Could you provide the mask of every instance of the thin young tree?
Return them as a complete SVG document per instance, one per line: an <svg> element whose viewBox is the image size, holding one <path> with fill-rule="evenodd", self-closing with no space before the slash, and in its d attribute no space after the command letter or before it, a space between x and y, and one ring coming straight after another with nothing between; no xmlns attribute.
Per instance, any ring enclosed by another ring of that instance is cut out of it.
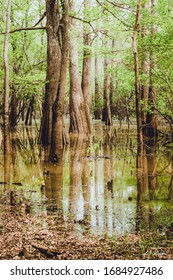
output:
<svg viewBox="0 0 173 280"><path fill-rule="evenodd" d="M91 132L90 115L90 100L91 80L91 49L90 51L91 45L91 27L87 24L84 23L83 32L83 42L84 46L83 55L83 60L82 79L82 90L84 98L86 105L86 111L88 122L88 131ZM84 0L84 20L87 21L87 9L91 7L91 0Z"/></svg>
<svg viewBox="0 0 173 280"><path fill-rule="evenodd" d="M3 99L4 97L3 104L3 118L4 138L4 154L10 154L10 135L9 128L10 130L9 121L9 94L10 90L9 81L9 66L8 51L9 43L10 23L10 17L12 1L10 0L8 0L7 6L6 17L6 27L4 45L4 51L3 55L4 59L4 92Z"/></svg>
<svg viewBox="0 0 173 280"><path fill-rule="evenodd" d="M157 135L157 96L156 87L154 81L154 71L156 70L156 66L157 64L155 51L153 45L150 52L150 83L148 99L148 103L149 109L147 113L147 119L146 117L147 127L147 136L152 137L156 137ZM153 20L151 28L151 32L152 40L154 43L154 39L157 33L157 27L155 21L156 12L157 4L157 0L151 0L151 13Z"/></svg>
<svg viewBox="0 0 173 280"><path fill-rule="evenodd" d="M103 106L102 117L102 121L104 121L106 125L111 126L112 124L112 119L110 103L110 90L111 82L110 75L108 69L109 71L110 60L106 53L104 60L104 84L103 89L104 93ZM105 43L105 47L107 48L109 47L108 40L106 37Z"/></svg>
<svg viewBox="0 0 173 280"><path fill-rule="evenodd" d="M150 61L148 48L146 46L146 40L149 34L149 29L146 23L146 19L145 17L146 13L148 17L149 13L150 5L150 0L143 3L142 2L143 21L141 28L141 32L142 46L143 46L141 52L141 73L144 77L144 78L141 82L141 97L143 101L142 120L143 126L143 130L144 134L146 130L146 120L148 104L149 88L149 81L150 65ZM144 41L144 45L143 43Z"/></svg>
<svg viewBox="0 0 173 280"><path fill-rule="evenodd" d="M134 64L135 84L135 90L136 106L136 110L137 128L137 132L138 150L137 165L138 171L141 167L142 169L142 162L143 144L143 140L142 121L142 116L141 97L140 83L139 70L139 63L138 44L138 39L137 37L140 14L141 6L141 0L138 0L136 12L135 21L134 25L132 41L132 45L134 60Z"/></svg>
<svg viewBox="0 0 173 280"><path fill-rule="evenodd" d="M95 93L94 100L95 98L94 102L95 100L94 109L94 115L95 119L101 119L101 106L100 101L101 99L100 94L99 77L99 59L97 54L95 54Z"/></svg>

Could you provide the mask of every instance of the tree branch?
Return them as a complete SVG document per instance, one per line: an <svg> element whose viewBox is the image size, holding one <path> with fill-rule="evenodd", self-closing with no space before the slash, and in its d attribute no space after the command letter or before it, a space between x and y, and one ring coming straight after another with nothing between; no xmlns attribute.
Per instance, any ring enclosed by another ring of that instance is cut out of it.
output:
<svg viewBox="0 0 173 280"><path fill-rule="evenodd" d="M34 30L44 30L47 28L45 27L27 27L25 28L20 28L12 30L9 32L10 34L22 31L26 31L25 30L27 31ZM3 33L0 33L0 35L5 35L5 32L1 32Z"/></svg>
<svg viewBox="0 0 173 280"><path fill-rule="evenodd" d="M33 27L35 27L45 18L46 14L46 12L44 12L44 13L39 20Z"/></svg>
<svg viewBox="0 0 173 280"><path fill-rule="evenodd" d="M83 22L84 23L85 23L89 24L94 32L95 32L94 28L91 23L90 21L87 21L83 19L79 18L75 16L70 15L70 17Z"/></svg>
<svg viewBox="0 0 173 280"><path fill-rule="evenodd" d="M97 3L102 7L103 7L104 10L108 12L115 18L119 21L125 26L129 28L131 28L133 27L127 24L116 16L115 14L106 7L105 6L104 4L100 3L100 1L96 0Z"/></svg>
<svg viewBox="0 0 173 280"><path fill-rule="evenodd" d="M111 1L107 0L107 2L116 7L120 9L129 10L127 11L135 12L130 6L126 6L123 4L119 3L115 3Z"/></svg>

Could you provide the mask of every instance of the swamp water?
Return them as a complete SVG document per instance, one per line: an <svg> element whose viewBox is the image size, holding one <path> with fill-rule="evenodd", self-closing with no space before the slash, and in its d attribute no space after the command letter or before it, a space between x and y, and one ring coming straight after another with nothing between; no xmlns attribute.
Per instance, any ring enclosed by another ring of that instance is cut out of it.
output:
<svg viewBox="0 0 173 280"><path fill-rule="evenodd" d="M106 131L104 126L99 122L95 121L92 128L93 132L89 145L81 139L73 139L58 164L50 164L45 161L46 154L37 143L38 134L35 127L20 127L12 135L12 156L4 158L2 149L0 155L0 212L4 212L4 207L8 205L20 215L21 208L24 207L26 212L36 217L37 222L47 228L44 217L49 217L49 221L58 221L71 230L78 238L82 238L83 234L100 235L115 237L147 231L162 231L164 236L173 222L173 159L171 149L158 142L156 147L146 147L145 152L142 156L143 165L140 170L136 170L137 152L136 132L132 129L129 133L125 128L120 131L118 127L113 126L112 131Z"/></svg>

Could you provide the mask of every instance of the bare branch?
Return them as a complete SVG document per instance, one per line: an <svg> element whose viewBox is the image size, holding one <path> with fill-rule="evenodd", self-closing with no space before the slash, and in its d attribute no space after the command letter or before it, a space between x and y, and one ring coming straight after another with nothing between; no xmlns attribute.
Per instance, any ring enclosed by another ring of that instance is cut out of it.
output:
<svg viewBox="0 0 173 280"><path fill-rule="evenodd" d="M35 27L45 18L46 14L46 12L44 12L44 13L39 20L33 27Z"/></svg>
<svg viewBox="0 0 173 280"><path fill-rule="evenodd" d="M25 30L27 31L34 30L44 30L47 28L45 27L27 27L25 28L20 28L12 30L9 32L10 34L22 31L26 31ZM1 33L0 34L1 35L5 35L5 33L3 32Z"/></svg>
<svg viewBox="0 0 173 280"><path fill-rule="evenodd" d="M107 0L107 2L116 7L120 9L129 10L127 11L135 12L131 7L126 5L125 7L125 4L117 3L115 3L111 1Z"/></svg>
<svg viewBox="0 0 173 280"><path fill-rule="evenodd" d="M94 28L91 23L90 21L87 21L83 19L79 18L75 16L70 15L70 17L83 22L89 24L93 31L94 31L95 33Z"/></svg>
<svg viewBox="0 0 173 280"><path fill-rule="evenodd" d="M95 1L102 7L103 7L104 10L108 12L115 18L119 21L125 26L129 28L131 28L133 27L127 24L119 18L111 11L106 7L104 7L106 6L99 1L97 0Z"/></svg>

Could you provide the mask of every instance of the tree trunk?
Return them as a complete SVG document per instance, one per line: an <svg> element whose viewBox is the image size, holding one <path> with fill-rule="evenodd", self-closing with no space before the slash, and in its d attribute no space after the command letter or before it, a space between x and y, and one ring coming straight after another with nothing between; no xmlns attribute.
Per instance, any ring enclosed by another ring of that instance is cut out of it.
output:
<svg viewBox="0 0 173 280"><path fill-rule="evenodd" d="M16 89L14 85L12 85L11 90L12 91L11 96L11 102L10 106L11 104L10 108L11 106L10 115L10 127L12 128L16 127L17 123L18 115L18 99L16 95Z"/></svg>
<svg viewBox="0 0 173 280"><path fill-rule="evenodd" d="M52 132L51 149L51 153L50 158L54 161L58 160L62 153L64 145L68 142L68 138L65 129L63 117L64 111L65 89L66 91L66 76L68 60L68 40L69 16L69 12L68 1L65 0L62 5L62 9L63 11L61 23L62 25L61 39L62 43L61 54L62 52L61 60L60 75L57 94L56 100L54 105L53 116L53 127Z"/></svg>
<svg viewBox="0 0 173 280"><path fill-rule="evenodd" d="M111 115L113 115L113 102L115 90L115 86L114 77L113 73L111 73L110 82L110 101ZM112 55L115 48L115 39L113 39L112 42ZM113 58L111 60L111 67L114 68L115 66L115 62Z"/></svg>
<svg viewBox="0 0 173 280"><path fill-rule="evenodd" d="M101 119L101 110L100 105L101 107L100 100L100 93L99 80L98 75L99 77L99 63L98 63L99 61L97 55L95 57L95 99L94 114L95 119Z"/></svg>
<svg viewBox="0 0 173 280"><path fill-rule="evenodd" d="M9 84L9 70L8 51L9 40L10 24L10 20L11 4L11 0L8 0L8 3L6 15L6 28L4 44L4 55L3 53L4 59L4 89L3 112L3 119L4 137L4 154L10 154L10 142L9 123L9 93L10 89Z"/></svg>
<svg viewBox="0 0 173 280"><path fill-rule="evenodd" d="M84 25L83 34L83 42L84 46L83 57L83 61L82 80L82 90L86 106L86 111L88 122L88 132L91 132L90 115L90 98L91 78L91 53L90 49L91 45L91 29L89 25L87 24ZM84 0L84 20L87 20L86 15L86 9L90 7L91 5L91 0Z"/></svg>
<svg viewBox="0 0 173 280"><path fill-rule="evenodd" d="M147 47L145 47L146 42L145 42L147 35L148 37L149 31L144 23L141 29L141 31L142 40L144 40L144 47L142 48L142 52L141 56L142 58L141 66L142 70L142 74L144 77L144 79L141 84L141 97L143 101L142 119L143 127L144 127L143 131L145 134L146 128L145 126L146 122L147 111L148 105L149 87L149 76L150 68L149 53ZM144 13L148 11L149 12L150 5L150 1L148 1L142 5L142 8Z"/></svg>
<svg viewBox="0 0 173 280"><path fill-rule="evenodd" d="M108 72L108 66L110 61L108 57L106 56L104 60L104 96L102 117L102 121L105 121L105 124L109 126L113 125L112 124L112 120L110 104L110 74ZM108 42L106 39L105 46L106 47L108 47Z"/></svg>
<svg viewBox="0 0 173 280"><path fill-rule="evenodd" d="M69 60L70 66L69 64L70 72L70 126L69 131L70 133L85 134L90 133L89 126L90 121L88 117L86 106L81 86L79 71L78 66L78 54L76 38L74 33L75 31L75 19L71 18L70 30L69 49ZM74 10L74 6L73 1L70 1L70 6L72 12Z"/></svg>
<svg viewBox="0 0 173 280"><path fill-rule="evenodd" d="M149 110L147 113L147 136L150 137L156 137L157 135L157 116L156 93L157 95L156 89L154 83L154 76L153 72L156 67L157 62L156 61L156 57L155 52L152 45L152 48L150 54L150 83L148 101ZM156 10L157 0L151 0L151 13L153 18L154 18L156 14ZM155 23L152 23L152 28L151 33L153 40L157 32L157 28Z"/></svg>
<svg viewBox="0 0 173 280"><path fill-rule="evenodd" d="M35 98L34 95L33 95L30 101L28 109L26 114L25 125L32 125L32 118L34 107Z"/></svg>
<svg viewBox="0 0 173 280"><path fill-rule="evenodd" d="M51 142L52 129L53 107L56 98L58 87L59 75L60 65L61 53L58 39L59 21L59 5L58 1L53 0L53 1L46 0L46 12L47 20L46 24L47 38L47 72L46 76L45 95L45 101L43 107L43 114L40 133L40 142L45 145L50 144Z"/></svg>
<svg viewBox="0 0 173 280"><path fill-rule="evenodd" d="M13 69L14 77L12 81L11 90L11 94L10 111L10 127L12 128L16 127L18 118L19 118L18 111L18 105L19 101L17 97L17 91L18 89L16 85L15 84L15 75L18 75L19 71L19 64L20 58L15 56L17 48L17 42L16 40L12 38L12 42L11 42L13 53L14 60L13 65ZM11 11L11 24L13 27L14 29L14 21L13 8Z"/></svg>
<svg viewBox="0 0 173 280"><path fill-rule="evenodd" d="M135 22L133 32L132 42L132 46L134 58L134 62L135 80L135 85L136 105L136 112L137 126L137 130L138 150L138 154L139 156L137 158L137 168L140 169L142 168L142 158L141 156L143 152L143 142L142 123L142 119L141 100L140 82L139 73L139 61L138 57L137 38L137 33L139 21L140 12L141 0L138 0Z"/></svg>

